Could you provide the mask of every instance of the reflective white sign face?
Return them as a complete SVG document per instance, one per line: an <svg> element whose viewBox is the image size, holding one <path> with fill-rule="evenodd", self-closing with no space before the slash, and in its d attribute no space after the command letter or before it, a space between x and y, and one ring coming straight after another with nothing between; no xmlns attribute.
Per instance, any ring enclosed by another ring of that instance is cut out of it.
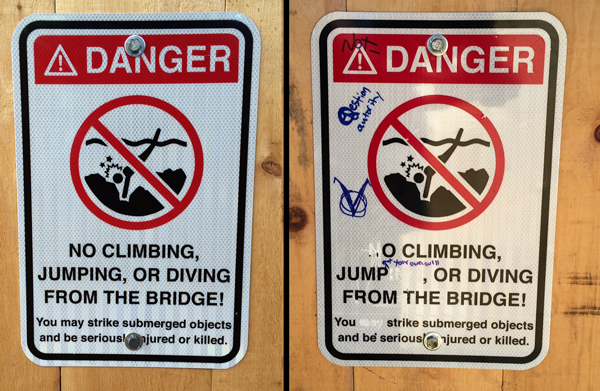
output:
<svg viewBox="0 0 600 391"><path fill-rule="evenodd" d="M332 13L319 20L312 37L319 347L331 362L341 365L452 367L526 369L538 364L548 351L560 136L567 35L559 21L544 13L438 14Z"/></svg>
<svg viewBox="0 0 600 391"><path fill-rule="evenodd" d="M12 44L13 55L19 220L22 345L28 358L39 365L138 366L201 368L229 368L241 360L247 349L252 212L260 43L257 27L241 13L208 14L100 15L34 15L22 21L15 31Z"/></svg>

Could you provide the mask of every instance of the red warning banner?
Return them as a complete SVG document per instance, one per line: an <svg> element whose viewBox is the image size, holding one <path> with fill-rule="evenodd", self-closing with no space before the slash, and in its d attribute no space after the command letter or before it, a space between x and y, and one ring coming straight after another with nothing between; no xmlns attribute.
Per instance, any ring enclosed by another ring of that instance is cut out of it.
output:
<svg viewBox="0 0 600 391"><path fill-rule="evenodd" d="M129 35L93 36L39 36L34 43L35 84L172 84L195 83L238 83L239 55L239 39L233 34L188 34L186 35L143 35L147 47L140 57L131 57L125 52L124 44Z"/></svg>
<svg viewBox="0 0 600 391"><path fill-rule="evenodd" d="M437 57L429 53L426 45L430 35L364 34L340 34L333 39L333 82L388 83L474 84L542 84L544 79L544 70L546 43L543 37L538 35L445 35L448 41L448 49L444 55Z"/></svg>

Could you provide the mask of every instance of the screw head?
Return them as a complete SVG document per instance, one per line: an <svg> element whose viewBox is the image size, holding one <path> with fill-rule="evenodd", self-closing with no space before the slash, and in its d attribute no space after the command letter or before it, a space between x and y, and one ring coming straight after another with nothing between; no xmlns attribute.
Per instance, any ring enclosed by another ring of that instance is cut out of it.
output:
<svg viewBox="0 0 600 391"><path fill-rule="evenodd" d="M139 334L135 333L129 333L125 338L125 344L128 349L133 351L138 350L142 347L143 343L143 339L142 338Z"/></svg>
<svg viewBox="0 0 600 391"><path fill-rule="evenodd" d="M441 56L447 52L448 46L448 41L443 35L439 34L434 34L428 39L427 44L428 51L435 56Z"/></svg>
<svg viewBox="0 0 600 391"><path fill-rule="evenodd" d="M424 341L424 345L428 350L433 351L437 350L441 347L442 343L442 340L439 334L435 333L432 332L425 335Z"/></svg>
<svg viewBox="0 0 600 391"><path fill-rule="evenodd" d="M145 42L143 38L137 35L132 35L127 38L124 45L127 54L133 57L137 57L143 54L146 46Z"/></svg>

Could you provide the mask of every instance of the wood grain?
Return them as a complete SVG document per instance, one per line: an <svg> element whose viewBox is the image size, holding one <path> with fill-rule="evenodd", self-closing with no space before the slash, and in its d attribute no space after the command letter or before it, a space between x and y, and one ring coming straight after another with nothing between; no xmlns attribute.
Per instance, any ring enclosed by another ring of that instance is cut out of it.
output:
<svg viewBox="0 0 600 391"><path fill-rule="evenodd" d="M366 2L358 0L348 0L348 11L394 12L482 12L505 11L516 11L517 5L517 0L486 0L464 1L457 0L443 1L436 1L428 0L424 1L414 0L404 0L400 1L388 0L381 0Z"/></svg>
<svg viewBox="0 0 600 391"><path fill-rule="evenodd" d="M56 13L147 13L170 12L221 12L225 11L225 0L129 0L125 1L119 0L55 0L56 8Z"/></svg>
<svg viewBox="0 0 600 391"><path fill-rule="evenodd" d="M600 273L598 259L599 249L600 217L597 206L600 201L600 145L594 138L594 131L600 123L600 96L598 92L600 77L597 67L600 62L600 52L591 50L600 31L598 21L600 10L598 3L592 1L572 2L519 0L518 11L546 11L557 17L562 23L567 33L568 47L560 165L551 329L551 345L548 355L540 365L528 371L504 371L505 390L599 390L600 386L596 379L596 365L600 343L595 337L600 325Z"/></svg>
<svg viewBox="0 0 600 391"><path fill-rule="evenodd" d="M227 371L213 371L213 390L225 391L248 390L281 390L283 386L283 193L283 49L283 4L277 0L266 0L251 2L236 0L228 0L226 10L243 13L255 22L261 34L261 70L256 158L254 213L253 218L252 279L250 299L250 328L248 352L240 363Z"/></svg>
<svg viewBox="0 0 600 391"><path fill-rule="evenodd" d="M361 367L353 367L352 382L346 382L333 389L362 391L391 390L600 390L594 375L598 343L594 335L600 324L600 268L598 264L600 219L595 207L600 203L600 143L593 138L594 131L600 124L600 74L597 70L600 54L592 49L599 30L600 5L592 0L570 2L554 0L436 1L399 1L391 0L371 1L347 0L347 11L419 12L547 11L557 17L566 27L568 38L567 78L563 119L553 292L551 342L549 354L539 366L527 371ZM298 206L290 214L290 231L291 352L297 366L290 369L292 390L320 390L319 381L325 377L333 377L336 372L309 340L316 337L316 301L314 265L314 199L312 169L312 134L310 100L308 41L310 31L318 19L331 9L320 9L322 3L310 0L291 0L290 73L290 207ZM297 35L293 27L294 17L301 25ZM309 375L318 381L306 380Z"/></svg>
<svg viewBox="0 0 600 391"><path fill-rule="evenodd" d="M138 0L129 1L105 0L57 0L27 4L19 3L0 5L2 23L0 44L6 53L10 53L10 38L17 23L30 13L89 13L178 12L214 12L233 11L245 13L259 26L262 40L262 52L255 181L249 337L249 349L244 359L232 369L224 370L153 369L147 368L44 368L31 363L22 352L20 345L19 304L15 299L18 295L18 267L14 132L12 100L12 82L10 56L4 56L0 64L2 93L4 98L0 104L1 168L0 183L2 187L0 241L2 262L0 268L0 347L5 352L0 359L0 390L112 390L116 391L177 390L281 390L283 377L282 325L283 287L282 269L283 255L283 160L283 30L283 4L278 1L247 2L218 0L162 0L158 1Z"/></svg>
<svg viewBox="0 0 600 391"><path fill-rule="evenodd" d="M0 353L0 389L20 391L39 390L60 390L60 368L41 367L34 364L26 357L21 347L20 326L19 271L17 212L15 160L15 141L12 83L11 44L12 34L16 26L22 19L30 14L44 12L49 13L54 11L53 1L25 1L3 2L0 8L0 49L3 54L0 58L0 150L0 189L1 193L0 202Z"/></svg>

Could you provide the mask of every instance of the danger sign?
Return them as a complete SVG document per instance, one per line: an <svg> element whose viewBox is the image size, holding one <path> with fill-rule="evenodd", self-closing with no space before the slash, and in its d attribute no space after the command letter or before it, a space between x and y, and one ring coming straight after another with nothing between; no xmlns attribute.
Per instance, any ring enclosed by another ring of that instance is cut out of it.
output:
<svg viewBox="0 0 600 391"><path fill-rule="evenodd" d="M559 21L547 14L418 14L361 14L333 13L322 18L312 34L318 307L319 347L326 358L337 365L363 365L527 369L540 363L548 350L561 117L567 36Z"/></svg>
<svg viewBox="0 0 600 391"><path fill-rule="evenodd" d="M50 15L26 18L17 28L12 39L19 197L20 269L23 289L21 339L24 353L36 364L54 366L141 366L199 368L228 368L240 362L247 349L252 215L260 43L257 27L242 14L148 15Z"/></svg>

